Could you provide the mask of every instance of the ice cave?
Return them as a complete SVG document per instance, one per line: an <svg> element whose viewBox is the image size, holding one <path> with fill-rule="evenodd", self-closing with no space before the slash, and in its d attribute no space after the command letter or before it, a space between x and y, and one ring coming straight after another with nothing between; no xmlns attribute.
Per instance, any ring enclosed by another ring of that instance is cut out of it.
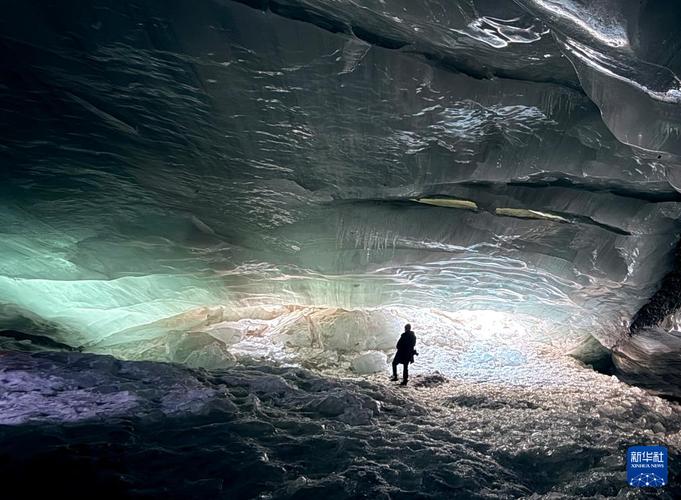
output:
<svg viewBox="0 0 681 500"><path fill-rule="evenodd" d="M681 498L681 2L664 0L5 0L0 18L0 493L3 498L324 499L460 499ZM666 449L666 478L629 477L630 446ZM397 342L407 323L417 336L407 386L389 380Z"/></svg>

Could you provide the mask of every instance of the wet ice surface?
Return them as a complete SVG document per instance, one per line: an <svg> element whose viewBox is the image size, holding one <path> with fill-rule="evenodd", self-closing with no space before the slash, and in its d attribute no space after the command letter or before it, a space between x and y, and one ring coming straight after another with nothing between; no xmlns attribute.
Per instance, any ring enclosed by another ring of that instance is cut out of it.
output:
<svg viewBox="0 0 681 500"><path fill-rule="evenodd" d="M543 389L498 382L481 383L430 374L415 375L409 388L401 389L387 381L387 374L339 378L299 368L243 362L227 370L207 372L164 363L123 361L84 353L25 353L5 351L0 357L0 474L6 486L20 485L27 494L48 484L52 493L63 491L85 496L88 488L107 488L106 492L130 495L209 498L418 498L507 498L556 493L552 498L591 497L598 495L637 498L649 494L625 487L624 451L635 444L664 444L670 447L672 475L677 467L681 436L681 414L679 406L569 362L559 369L574 375ZM658 496L671 499L680 491L666 488ZM28 480L39 473L41 481Z"/></svg>

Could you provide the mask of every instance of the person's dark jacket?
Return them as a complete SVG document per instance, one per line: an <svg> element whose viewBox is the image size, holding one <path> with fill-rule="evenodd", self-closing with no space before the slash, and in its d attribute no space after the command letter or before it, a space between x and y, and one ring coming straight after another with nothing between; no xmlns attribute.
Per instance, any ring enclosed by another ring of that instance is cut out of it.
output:
<svg viewBox="0 0 681 500"><path fill-rule="evenodd" d="M414 362L415 347L416 341L416 337L413 331L403 332L397 343L397 352L395 356L396 363L410 363Z"/></svg>

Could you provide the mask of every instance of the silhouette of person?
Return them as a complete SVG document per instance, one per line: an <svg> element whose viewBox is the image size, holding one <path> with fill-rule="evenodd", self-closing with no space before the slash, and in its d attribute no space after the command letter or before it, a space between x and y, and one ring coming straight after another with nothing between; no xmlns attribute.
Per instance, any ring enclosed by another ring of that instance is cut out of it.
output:
<svg viewBox="0 0 681 500"><path fill-rule="evenodd" d="M400 385L407 385L408 377L408 364L414 362L414 355L418 355L415 349L416 337L409 324L405 324L405 329L396 345L397 351L392 362L392 368L393 374L391 380L394 381L398 380L397 371L397 364L403 364L403 379Z"/></svg>

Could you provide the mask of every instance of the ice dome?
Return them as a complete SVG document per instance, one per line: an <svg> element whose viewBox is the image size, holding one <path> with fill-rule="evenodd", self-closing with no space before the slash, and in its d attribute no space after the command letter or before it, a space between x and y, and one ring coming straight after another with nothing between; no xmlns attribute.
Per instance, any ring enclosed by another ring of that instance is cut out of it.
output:
<svg viewBox="0 0 681 500"><path fill-rule="evenodd" d="M386 404L424 425L417 433L445 441L451 454L473 445L478 472L491 445L495 486L483 493L484 478L460 468L433 469L434 495L517 497L534 493L617 496L617 464L606 457L627 447L624 434L679 447L679 406L662 398L681 398L681 334L679 326L681 275L681 8L671 0L354 0L95 0L90 2L26 0L5 5L0 20L0 156L0 355L1 425L56 425L133 415L147 419L226 415L247 435L261 440L245 455L267 479L240 490L223 482L196 483L196 491L237 497L288 498L341 488L347 498L362 493L347 484L393 484L395 489L364 486L374 499L415 493L414 463L390 471L349 469L336 478L329 467L315 472L283 472L265 458L286 445L271 436L305 413L297 428L323 434L324 419L348 426L373 425ZM406 322L415 325L421 353L413 368L424 396L408 411L400 394L378 395L398 334ZM530 469L548 449L554 465L570 456L581 464L549 477L508 477L512 456ZM611 429L622 431L591 448L568 432L572 427ZM537 423L536 442L526 445L532 427L491 429L505 412ZM438 410L466 429L460 442L437 433ZM557 410L568 393L573 402L557 430L544 412ZM495 441L495 431L515 436L529 456ZM344 434L336 428L334 435L305 446L328 448ZM468 482L436 482L441 475L473 478ZM489 422L476 445L476 421ZM20 447L14 429L0 436ZM155 379L161 396L143 384ZM190 483L174 490L190 496Z"/></svg>

